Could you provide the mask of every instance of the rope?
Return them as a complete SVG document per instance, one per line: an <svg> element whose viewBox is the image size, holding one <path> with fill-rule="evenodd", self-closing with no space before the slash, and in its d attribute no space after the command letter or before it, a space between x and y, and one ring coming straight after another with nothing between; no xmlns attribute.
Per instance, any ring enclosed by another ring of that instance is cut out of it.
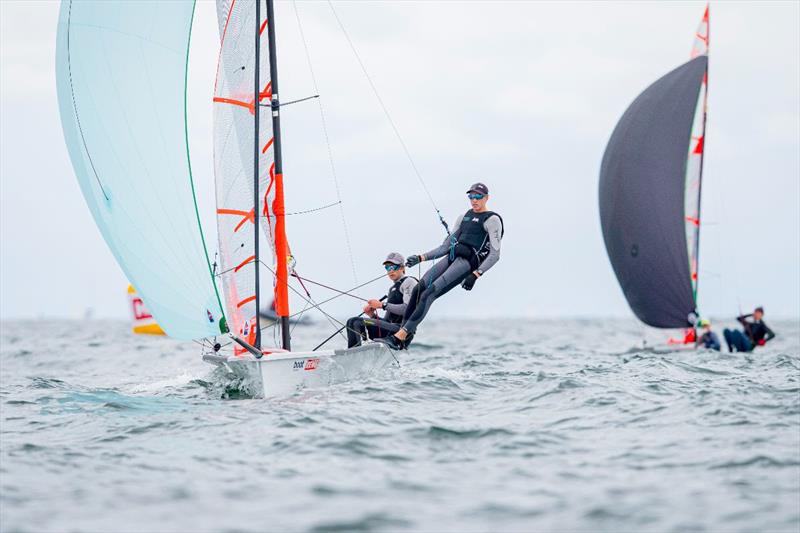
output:
<svg viewBox="0 0 800 533"><path fill-rule="evenodd" d="M411 155L409 150L392 118L387 108L355 47L349 35L339 17L331 1L326 0L353 53L374 94L393 130L418 180L427 196L447 234L450 235L450 230L423 179Z"/></svg>
<svg viewBox="0 0 800 533"><path fill-rule="evenodd" d="M331 290L335 292L340 293L340 295L345 295L357 299L361 301L367 301L368 299L351 294L352 290L350 291L341 291L332 287L304 278L303 278L295 273L291 275L301 281L306 281L312 284Z"/></svg>
<svg viewBox="0 0 800 533"><path fill-rule="evenodd" d="M289 213L285 213L283 216L301 215L319 211L327 209L343 203L340 199L339 201L328 204L320 207L299 211ZM269 218L269 215L262 215L261 218Z"/></svg>
<svg viewBox="0 0 800 533"><path fill-rule="evenodd" d="M317 99L322 127L327 149L329 162L332 176L335 187L343 229L345 237L354 282L358 284L358 278L348 228L344 211L340 189L326 122L322 97ZM315 94L320 94L316 77L314 71L307 42L305 36L297 7L296 1L293 1L293 6L308 65L314 88Z"/></svg>
<svg viewBox="0 0 800 533"><path fill-rule="evenodd" d="M385 273L381 275L358 285L346 291L336 291L340 293L320 302L315 302L307 298L296 289L290 285L286 285L304 300L312 304L312 305L309 309L315 309L340 324L342 323L331 317L321 309L321 306L344 295L348 295L356 297L348 293L375 282L385 277ZM260 260L259 260L264 267L274 275L273 269ZM303 310L303 311L293 314L288 317L290 319L297 317L307 310ZM262 331L268 328L275 327L278 323L274 323L267 326L261 327ZM364 301L360 297L359 300Z"/></svg>

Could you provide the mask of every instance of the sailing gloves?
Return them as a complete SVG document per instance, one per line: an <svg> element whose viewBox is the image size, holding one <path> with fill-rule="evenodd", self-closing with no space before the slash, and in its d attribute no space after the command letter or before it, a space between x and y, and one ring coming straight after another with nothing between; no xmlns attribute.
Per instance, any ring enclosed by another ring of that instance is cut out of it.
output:
<svg viewBox="0 0 800 533"><path fill-rule="evenodd" d="M474 272L471 272L464 280L461 285L465 290L469 291L473 288L478 277Z"/></svg>
<svg viewBox="0 0 800 533"><path fill-rule="evenodd" d="M406 265L408 267L412 267L420 263L421 259L419 255L412 255L407 258Z"/></svg>

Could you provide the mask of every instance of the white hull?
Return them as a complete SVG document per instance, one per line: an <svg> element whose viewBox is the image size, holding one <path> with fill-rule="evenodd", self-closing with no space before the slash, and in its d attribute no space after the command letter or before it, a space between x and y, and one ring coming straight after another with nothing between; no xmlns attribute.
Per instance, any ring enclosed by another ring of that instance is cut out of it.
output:
<svg viewBox="0 0 800 533"><path fill-rule="evenodd" d="M248 353L240 356L228 355L205 354L202 360L221 367L245 383L252 393L265 397L289 395L299 389L321 387L369 375L397 363L394 355L388 347L381 343L369 342L362 346L349 349L308 352L281 352L268 354L259 359Z"/></svg>

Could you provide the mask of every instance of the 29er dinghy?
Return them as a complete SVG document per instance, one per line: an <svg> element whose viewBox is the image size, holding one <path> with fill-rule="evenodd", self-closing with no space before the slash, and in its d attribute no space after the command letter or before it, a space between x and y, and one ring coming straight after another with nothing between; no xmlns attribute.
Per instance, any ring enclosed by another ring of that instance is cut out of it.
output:
<svg viewBox="0 0 800 533"><path fill-rule="evenodd" d="M701 188L702 183L707 101L709 16L707 7L696 35L690 60L653 83L638 96L621 117L608 143L601 165L599 187L599 203L602 232L610 261L625 296L635 315L645 324L659 328L691 328L693 334L698 312L697 302Z"/></svg>
<svg viewBox="0 0 800 533"><path fill-rule="evenodd" d="M301 386L320 385L372 372L397 361L386 346L374 342L353 350L292 352L290 344L288 284L292 261L286 237L275 36L272 0L219 0L222 42L214 98L215 172L220 265L211 265L201 225L189 157L186 100L188 55L194 10L194 0L116 2L63 0L59 16L56 61L59 105L65 139L82 193L100 231L127 278L136 287L163 331L175 339L204 340L204 359L241 377L252 379L263 396L287 393ZM282 332L282 348L266 349L261 347L259 269L261 262L258 225L262 227L274 256L275 306ZM224 299L216 286L218 276L223 281Z"/></svg>

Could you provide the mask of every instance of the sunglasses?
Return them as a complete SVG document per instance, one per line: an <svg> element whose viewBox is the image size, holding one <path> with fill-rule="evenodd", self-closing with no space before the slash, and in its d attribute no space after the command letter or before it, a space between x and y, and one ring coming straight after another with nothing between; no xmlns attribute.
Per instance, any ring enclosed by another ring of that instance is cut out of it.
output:
<svg viewBox="0 0 800 533"><path fill-rule="evenodd" d="M471 193L467 195L470 200L480 200L484 198L485 196L484 194L476 193Z"/></svg>
<svg viewBox="0 0 800 533"><path fill-rule="evenodd" d="M392 272L400 269L401 267L400 265L390 264L385 264L384 266L386 271L388 272Z"/></svg>

